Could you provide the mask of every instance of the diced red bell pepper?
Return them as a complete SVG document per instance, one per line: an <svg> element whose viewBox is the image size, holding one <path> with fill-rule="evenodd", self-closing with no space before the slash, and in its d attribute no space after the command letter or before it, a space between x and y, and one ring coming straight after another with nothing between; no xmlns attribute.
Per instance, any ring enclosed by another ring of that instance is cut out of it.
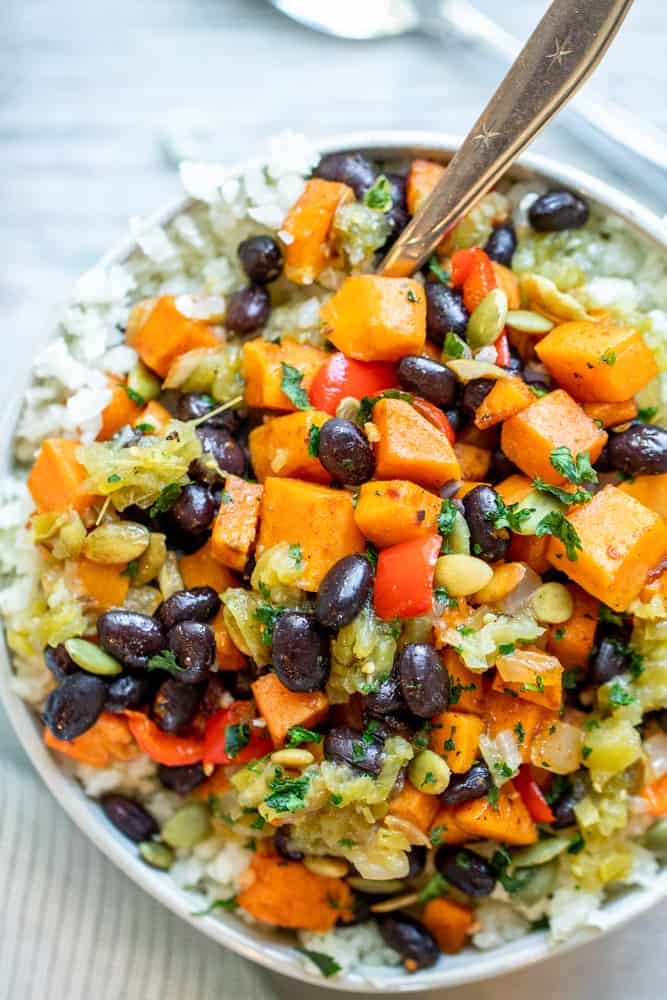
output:
<svg viewBox="0 0 667 1000"><path fill-rule="evenodd" d="M363 362L349 358L341 353L334 353L322 365L316 373L310 388L310 401L315 408L334 415L341 400L347 396L359 399L365 396L374 396L386 389L396 387L398 383L396 365L388 362Z"/></svg>
<svg viewBox="0 0 667 1000"><path fill-rule="evenodd" d="M530 765L523 765L513 780L514 785L534 821L540 823L550 823L554 821L554 815L537 783L531 775Z"/></svg>
<svg viewBox="0 0 667 1000"><path fill-rule="evenodd" d="M126 710L125 715L128 720L129 729L133 737L141 749L157 762L169 766L191 765L200 762L203 758L204 740L196 738L181 736L164 732L144 713Z"/></svg>
<svg viewBox="0 0 667 1000"><path fill-rule="evenodd" d="M496 352L496 364L501 367L509 367L511 358L510 354L508 337L505 331L503 331L494 343L494 345Z"/></svg>
<svg viewBox="0 0 667 1000"><path fill-rule="evenodd" d="M204 739L203 759L206 763L221 764L244 764L263 756L272 751L273 746L266 727L252 726L255 715L253 704L247 701L237 701L213 714L207 721Z"/></svg>
<svg viewBox="0 0 667 1000"><path fill-rule="evenodd" d="M479 252L484 252L478 247L471 247L455 251L451 258L450 266L451 278L454 287L459 287L463 284L469 273Z"/></svg>
<svg viewBox="0 0 667 1000"><path fill-rule="evenodd" d="M455 433L445 413L437 406L429 401L419 397L413 397L412 402L412 407L433 425L444 433L452 445L455 443Z"/></svg>
<svg viewBox="0 0 667 1000"><path fill-rule="evenodd" d="M490 291L497 287L497 282L491 261L487 254L478 246L457 251L452 255L451 264L452 281L455 287L463 285L463 300L466 308L470 313L478 306Z"/></svg>
<svg viewBox="0 0 667 1000"><path fill-rule="evenodd" d="M442 544L442 537L436 533L381 549L378 556L374 592L374 606L379 617L386 620L415 616L432 610L434 569Z"/></svg>

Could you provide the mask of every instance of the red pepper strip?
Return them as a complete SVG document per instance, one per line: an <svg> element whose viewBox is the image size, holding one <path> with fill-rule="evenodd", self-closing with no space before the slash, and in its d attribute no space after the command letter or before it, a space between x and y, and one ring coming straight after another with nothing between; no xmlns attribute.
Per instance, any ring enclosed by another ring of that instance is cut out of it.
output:
<svg viewBox="0 0 667 1000"><path fill-rule="evenodd" d="M133 737L141 749L157 762L169 766L191 765L200 762L203 758L204 741L200 739L185 737L163 732L149 717L140 712L126 710L124 714L127 718L129 727Z"/></svg>
<svg viewBox="0 0 667 1000"><path fill-rule="evenodd" d="M509 348L509 342L506 332L503 331L494 343L494 345L496 352L496 365L503 367L509 367L511 358Z"/></svg>
<svg viewBox="0 0 667 1000"><path fill-rule="evenodd" d="M442 537L436 533L381 549L378 556L374 592L374 606L379 617L386 620L415 616L432 610L434 569L442 544Z"/></svg>
<svg viewBox="0 0 667 1000"><path fill-rule="evenodd" d="M641 794L648 804L648 810L651 816L658 817L667 813L667 774L656 781L646 786Z"/></svg>
<svg viewBox="0 0 667 1000"><path fill-rule="evenodd" d="M446 415L441 409L431 402L420 397L413 397L412 402L412 407L433 425L445 434L452 445L455 443L455 433Z"/></svg>
<svg viewBox="0 0 667 1000"><path fill-rule="evenodd" d="M204 739L203 759L206 763L221 764L243 764L263 756L271 751L273 746L266 727L261 728L253 726L254 710L250 702L237 701L213 714L207 721Z"/></svg>
<svg viewBox="0 0 667 1000"><path fill-rule="evenodd" d="M457 251L452 255L451 264L452 283L454 287L463 286L463 300L466 308L471 314L490 291L497 287L497 282L491 261L487 254L479 247L472 247Z"/></svg>
<svg viewBox="0 0 667 1000"><path fill-rule="evenodd" d="M315 374L309 393L311 403L315 408L334 415L341 400L348 396L357 399L367 396L374 396L386 389L396 387L398 383L396 365L388 362L363 362L348 358L343 353L336 353L326 360Z"/></svg>
<svg viewBox="0 0 667 1000"><path fill-rule="evenodd" d="M467 277L479 252L484 252L478 247L471 247L455 251L451 258L450 265L451 279L454 287L458 287L462 285Z"/></svg>
<svg viewBox="0 0 667 1000"><path fill-rule="evenodd" d="M522 765L513 782L533 820L540 823L550 823L554 821L555 817L540 788L531 775L530 765Z"/></svg>

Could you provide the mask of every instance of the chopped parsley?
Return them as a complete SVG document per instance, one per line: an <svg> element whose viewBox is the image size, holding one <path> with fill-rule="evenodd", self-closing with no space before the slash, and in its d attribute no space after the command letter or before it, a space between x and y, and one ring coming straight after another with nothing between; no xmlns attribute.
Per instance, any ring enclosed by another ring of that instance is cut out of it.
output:
<svg viewBox="0 0 667 1000"><path fill-rule="evenodd" d="M265 820L259 813L250 825L250 829L254 829L260 831L263 829L266 824Z"/></svg>
<svg viewBox="0 0 667 1000"><path fill-rule="evenodd" d="M338 840L338 845L345 847L352 848L356 846L356 841L348 837L344 837Z"/></svg>
<svg viewBox="0 0 667 1000"><path fill-rule="evenodd" d="M306 775L295 779L279 777L272 779L269 783L271 793L264 800L264 804L277 812L293 812L303 807L308 789L309 779Z"/></svg>
<svg viewBox="0 0 667 1000"><path fill-rule="evenodd" d="M578 489L573 492L569 492L561 487L546 482L536 475L533 482L536 489L543 493L547 493L554 496L561 502L567 506L578 504L586 503L591 500L593 494L589 491L585 489Z"/></svg>
<svg viewBox="0 0 667 1000"><path fill-rule="evenodd" d="M369 208L375 211L386 213L390 211L393 205L392 190L391 182L384 174L380 174L375 181L364 197L364 204Z"/></svg>
<svg viewBox="0 0 667 1000"><path fill-rule="evenodd" d="M523 726L520 720L514 727L514 731L517 737L517 746L520 747L522 746L525 738L525 731Z"/></svg>
<svg viewBox="0 0 667 1000"><path fill-rule="evenodd" d="M437 783L436 779L432 772L428 771L421 783L422 788L428 785L435 784Z"/></svg>
<svg viewBox="0 0 667 1000"><path fill-rule="evenodd" d="M233 498L231 494L230 494L228 490L224 489L221 494L221 503L227 505L233 502Z"/></svg>
<svg viewBox="0 0 667 1000"><path fill-rule="evenodd" d="M443 351L449 358L456 359L463 357L465 350L465 344L457 335L450 331L446 333L443 347Z"/></svg>
<svg viewBox="0 0 667 1000"><path fill-rule="evenodd" d="M441 283L447 284L450 279L450 274L443 269L436 254L434 254L429 258L428 265L429 269L438 279Z"/></svg>
<svg viewBox="0 0 667 1000"><path fill-rule="evenodd" d="M448 883L444 877L439 873L434 873L418 894L416 902L422 904L446 894L449 887Z"/></svg>
<svg viewBox="0 0 667 1000"><path fill-rule="evenodd" d="M609 607L601 603L599 606L598 615L598 620L600 623L618 626L623 626L624 622L624 618L622 614L613 612Z"/></svg>
<svg viewBox="0 0 667 1000"><path fill-rule="evenodd" d="M261 604L255 609L254 617L263 627L261 631L261 641L266 645L270 645L272 641L273 629L277 620L284 611L280 608L276 608L269 604Z"/></svg>
<svg viewBox="0 0 667 1000"><path fill-rule="evenodd" d="M190 915L200 917L209 915L217 910L222 910L228 912L235 911L238 905L235 895L224 899L219 899L212 901L208 907L201 911L195 911Z"/></svg>
<svg viewBox="0 0 667 1000"><path fill-rule="evenodd" d="M607 365L611 366L615 364L617 360L617 356L615 352L611 349L607 349L598 358L599 362Z"/></svg>
<svg viewBox="0 0 667 1000"><path fill-rule="evenodd" d="M430 837L431 845L436 846L442 843L442 835L446 827L442 825L438 825L431 830Z"/></svg>
<svg viewBox="0 0 667 1000"><path fill-rule="evenodd" d="M600 728L600 721L594 718L589 720L585 722L584 727L585 732L589 732Z"/></svg>
<svg viewBox="0 0 667 1000"><path fill-rule="evenodd" d="M250 726L248 722L236 724L227 725L225 729L225 752L232 759L236 757L240 751L248 745L251 735Z"/></svg>
<svg viewBox="0 0 667 1000"><path fill-rule="evenodd" d="M285 745L288 748L293 748L303 744L316 743L321 742L322 738L321 734L305 728L299 725L288 728Z"/></svg>
<svg viewBox="0 0 667 1000"><path fill-rule="evenodd" d="M360 407L357 416L357 423L362 426L366 423L371 420L372 410L376 403L385 398L398 399L412 404L414 397L410 394L397 389L388 389L374 397L364 396L360 401Z"/></svg>
<svg viewBox="0 0 667 1000"><path fill-rule="evenodd" d="M496 762L494 765L494 769L501 777L506 778L511 778L514 773L514 771L510 765L506 762Z"/></svg>
<svg viewBox="0 0 667 1000"><path fill-rule="evenodd" d="M308 452L309 456L317 458L319 456L320 426L314 425L310 427L308 435Z"/></svg>
<svg viewBox="0 0 667 1000"><path fill-rule="evenodd" d="M458 607L458 602L456 598L450 598L446 587L436 587L434 590L434 596L437 601L448 605L450 609L454 609Z"/></svg>
<svg viewBox="0 0 667 1000"><path fill-rule="evenodd" d="M121 477L118 473L114 473L107 477L107 483L111 484L116 483L121 481Z"/></svg>
<svg viewBox="0 0 667 1000"><path fill-rule="evenodd" d="M637 701L636 696L626 689L620 681L616 680L609 686L609 703L617 707L631 704Z"/></svg>
<svg viewBox="0 0 667 1000"><path fill-rule="evenodd" d="M536 536L552 535L560 540L565 547L567 558L571 561L576 561L578 557L578 551L582 550L581 541L575 529L560 512L552 511L543 517L538 524L535 532Z"/></svg>
<svg viewBox="0 0 667 1000"><path fill-rule="evenodd" d="M126 385L124 385L125 392L132 402L133 402L138 406L142 407L145 405L145 401L143 397L137 392Z"/></svg>
<svg viewBox="0 0 667 1000"><path fill-rule="evenodd" d="M554 775L550 785L547 789L544 789L542 793L548 805L551 805L572 789L571 781L566 776L560 775Z"/></svg>
<svg viewBox="0 0 667 1000"><path fill-rule="evenodd" d="M135 429L147 434L154 432L156 428L153 424L143 422L135 425Z"/></svg>
<svg viewBox="0 0 667 1000"><path fill-rule="evenodd" d="M440 512L437 518L437 527L440 534L443 535L449 534L453 529L456 521L457 508L450 500L446 499L442 503Z"/></svg>
<svg viewBox="0 0 667 1000"><path fill-rule="evenodd" d="M585 760L590 756L592 752L592 748L589 746L583 746L582 749L582 759Z"/></svg>
<svg viewBox="0 0 667 1000"><path fill-rule="evenodd" d="M296 570L301 570L303 567L302 553L301 546L297 543L289 545L289 554L295 563Z"/></svg>
<svg viewBox="0 0 667 1000"><path fill-rule="evenodd" d="M154 655L149 658L147 666L149 670L158 669L167 671L174 674L181 672L184 668L179 665L174 654L170 649L165 649Z"/></svg>
<svg viewBox="0 0 667 1000"><path fill-rule="evenodd" d="M655 417L658 412L658 407L652 406L650 407L638 408L636 419L643 423L648 423Z"/></svg>
<svg viewBox="0 0 667 1000"><path fill-rule="evenodd" d="M581 831L577 831L577 832L570 842L567 849L567 853L575 855L585 848L585 841Z"/></svg>
<svg viewBox="0 0 667 1000"><path fill-rule="evenodd" d="M565 634L565 630L562 626L554 630L553 637L556 641L561 640Z"/></svg>
<svg viewBox="0 0 667 1000"><path fill-rule="evenodd" d="M577 454L575 458L567 446L559 446L550 453L550 462L553 468L562 476L575 485L581 485L589 482L596 483L598 479L597 474L591 465L589 453L584 451Z"/></svg>
<svg viewBox="0 0 667 1000"><path fill-rule="evenodd" d="M297 950L311 961L317 967L324 977L328 978L336 974L341 970L341 966L328 954L299 947Z"/></svg>
<svg viewBox="0 0 667 1000"><path fill-rule="evenodd" d="M507 529L517 532L520 530L521 526L530 516L535 510L531 508L527 508L519 509L519 504L515 503L507 507L501 497L498 494L495 499L495 510L489 511L484 515L484 519L493 523L496 530Z"/></svg>
<svg viewBox="0 0 667 1000"><path fill-rule="evenodd" d="M134 580L136 578L139 568L139 563L137 559L129 561L125 569L121 571L121 575L127 576L130 580Z"/></svg>
<svg viewBox="0 0 667 1000"><path fill-rule="evenodd" d="M377 568L378 555L378 551L375 545L371 542L367 542L366 549L364 554L374 570Z"/></svg>
<svg viewBox="0 0 667 1000"><path fill-rule="evenodd" d="M542 693L544 693L544 684L542 676L538 674L536 677L536 681L535 684L529 683L524 683L520 686L522 691L532 691Z"/></svg>
<svg viewBox="0 0 667 1000"><path fill-rule="evenodd" d="M572 689L576 688L579 678L578 670L574 669L564 671L562 677L562 684L564 689Z"/></svg>
<svg viewBox="0 0 667 1000"><path fill-rule="evenodd" d="M329 802L332 806L336 807L342 804L343 800L343 796L338 793L332 793L329 798Z"/></svg>
<svg viewBox="0 0 667 1000"><path fill-rule="evenodd" d="M302 385L304 374L296 368L283 362L281 364L281 389L283 392L297 408L301 410L310 409L311 405L307 394Z"/></svg>
<svg viewBox="0 0 667 1000"><path fill-rule="evenodd" d="M513 893L524 887L528 881L532 878L532 873L530 870L510 875L508 871L512 864L512 858L505 848L501 847L494 852L491 860L491 864L497 876L498 880L507 893Z"/></svg>
<svg viewBox="0 0 667 1000"><path fill-rule="evenodd" d="M489 790L487 794L487 800L495 812L499 812L499 808L498 803L499 798L500 790L497 786L493 785Z"/></svg>
<svg viewBox="0 0 667 1000"><path fill-rule="evenodd" d="M411 303L415 304L419 302L420 301L411 289L409 289L407 293L407 300Z"/></svg>
<svg viewBox="0 0 667 1000"><path fill-rule="evenodd" d="M462 692L477 690L477 685L473 683L465 685L458 682L453 682L450 678L449 706L458 703Z"/></svg>
<svg viewBox="0 0 667 1000"><path fill-rule="evenodd" d="M498 650L499 654L504 656L514 654L516 647L514 641L509 643L501 644L498 646Z"/></svg>
<svg viewBox="0 0 667 1000"><path fill-rule="evenodd" d="M150 509L149 513L151 517L155 517L160 514L166 512L172 508L180 496L184 485L177 483L172 483L162 488L157 499Z"/></svg>

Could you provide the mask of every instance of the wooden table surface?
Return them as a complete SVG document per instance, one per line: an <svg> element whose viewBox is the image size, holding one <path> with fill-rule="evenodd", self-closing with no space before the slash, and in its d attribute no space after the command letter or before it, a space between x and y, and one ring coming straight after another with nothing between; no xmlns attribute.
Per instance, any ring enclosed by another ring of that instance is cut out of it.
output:
<svg viewBox="0 0 667 1000"><path fill-rule="evenodd" d="M314 135L368 128L421 128L463 132L478 112L500 75L500 64L459 41L443 44L416 36L371 43L352 43L324 38L292 24L258 0L0 0L0 260L0 293L4 348L0 382L3 400L16 391L39 344L43 342L74 278L125 232L127 218L146 213L179 191L177 177L165 150L174 146L227 159L251 153L265 135L288 127ZM0 718L0 763L9 767L42 824L40 837L59 834L76 846L76 854L97 872L94 885L112 887L114 906L143 915L158 932L147 937L117 921L113 943L118 986L97 983L96 998L216 1000L234 995L300 1000L317 993L256 971L182 925L114 871L71 825L35 780L4 719ZM653 1000L664 996L664 933L667 905L590 947L495 982L450 991L451 1000L521 1000L530 998ZM86 898L90 883L70 875L60 901L62 916L44 936L38 919L27 923L21 947L8 952L2 923L13 919L6 907L0 917L0 1000L26 1000L37 995L33 956L49 971L45 995L84 1000L97 974L94 938L79 962L68 961L66 977L60 971L78 922L89 917ZM631 12L619 38L590 84L629 110L667 130L665 0L641 0ZM633 180L553 126L536 142L536 149L562 157L633 191ZM543 0L479 0L479 6L524 38L547 6ZM129 963L156 963L175 941L188 949L188 978L172 963L168 978L128 978ZM5 810L26 806L12 799L8 783ZM4 849L0 814L0 877ZM4 971L12 966L12 987Z"/></svg>

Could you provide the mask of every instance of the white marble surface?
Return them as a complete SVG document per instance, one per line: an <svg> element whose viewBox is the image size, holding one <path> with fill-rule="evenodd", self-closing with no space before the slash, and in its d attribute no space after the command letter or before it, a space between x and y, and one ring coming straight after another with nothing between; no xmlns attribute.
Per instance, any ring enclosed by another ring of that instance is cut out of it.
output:
<svg viewBox="0 0 667 1000"><path fill-rule="evenodd" d="M288 126L315 135L358 128L407 127L463 131L474 118L499 75L499 65L459 44L442 45L416 36L375 43L348 43L322 38L285 21L259 0L0 0L0 260L3 354L0 369L0 399L14 394L73 279L124 232L127 217L151 210L179 190L174 172L163 154L164 135L178 133L194 114L207 125L217 155L229 159L252 152L261 136ZM214 1000L235 996L300 1000L321 995L254 969L180 923L121 876L79 834L40 785L4 719L0 720L0 1000L64 997L68 1000ZM664 995L664 947L667 907L665 903L624 930L573 954L496 981L450 991L451 1000L531 1000L535 997L575 1000L657 1000ZM591 83L631 111L667 129L665 41L667 29L664 0L642 0L635 5L617 42ZM602 162L553 126L535 145L606 177L620 179L612 163ZM538 0L479 0L479 6L525 37L547 4ZM632 192L633 177L622 176L619 183Z"/></svg>

